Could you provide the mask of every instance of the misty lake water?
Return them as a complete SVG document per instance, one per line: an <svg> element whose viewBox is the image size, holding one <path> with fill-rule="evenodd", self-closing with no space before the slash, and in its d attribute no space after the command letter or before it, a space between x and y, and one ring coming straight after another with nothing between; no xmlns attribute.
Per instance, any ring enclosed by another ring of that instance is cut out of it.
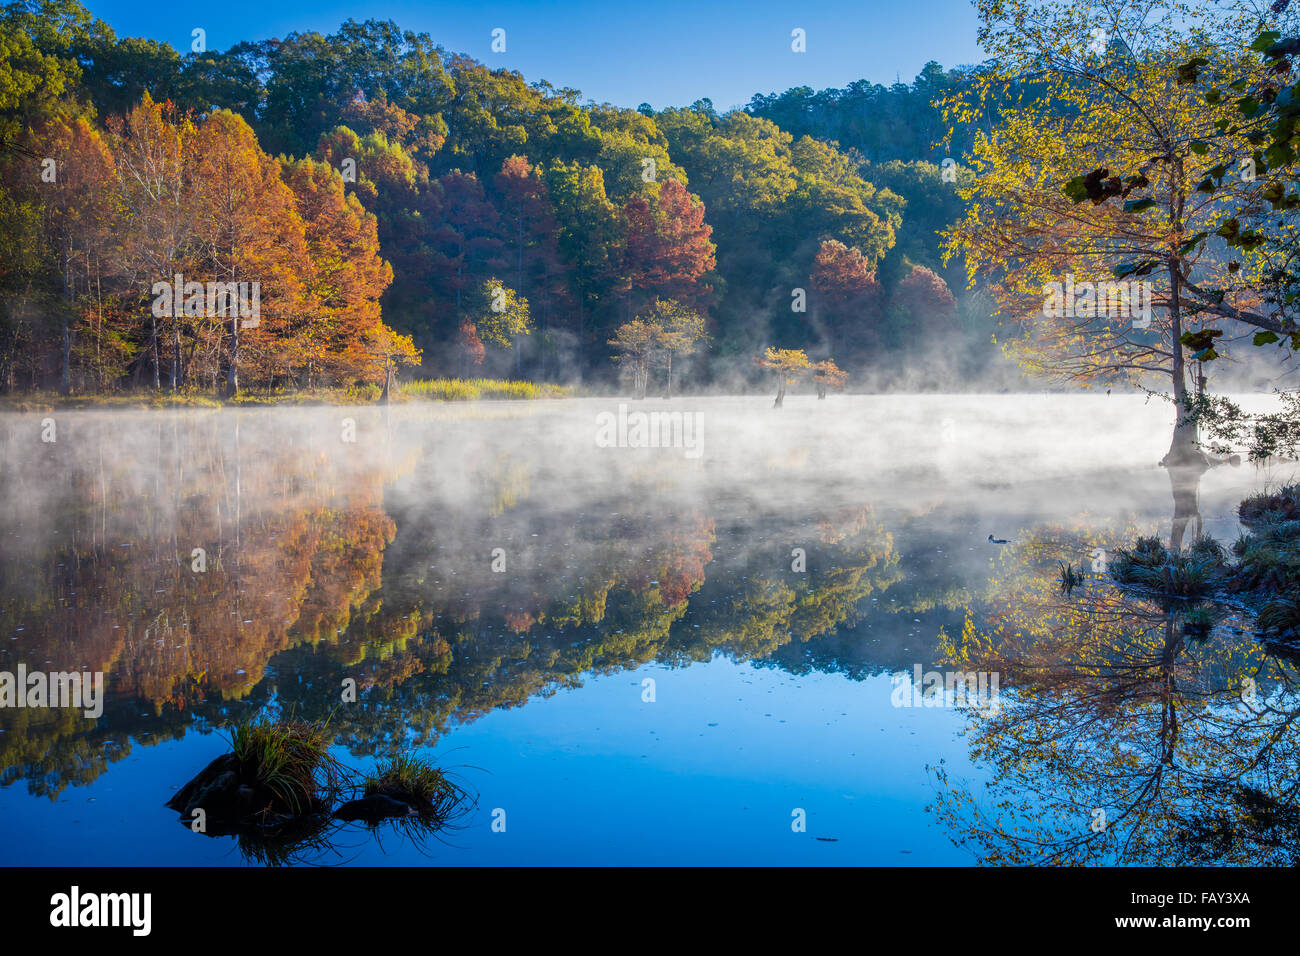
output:
<svg viewBox="0 0 1300 956"><path fill-rule="evenodd" d="M429 841L362 824L339 826L329 844L294 855L296 862L386 864L970 864L983 859L1030 860L1019 847L1057 842L1062 860L1186 862L1206 813L1236 807L1230 780L1266 795L1294 782L1297 749L1289 714L1226 732L1245 675L1284 714L1295 663L1256 641L1246 620L1227 613L1202 639L1183 639L1178 609L1120 594L1103 573L1109 554L1141 533L1188 543L1201 532L1231 543L1242 497L1293 476L1246 465L1183 475L1160 467L1174 419L1170 405L1125 395L888 396L810 397L687 398L627 403L632 411L670 410L698 416L699 456L680 448L600 447L597 420L617 399L348 408L48 412L0 417L4 503L0 526L0 670L103 672L106 696L98 719L72 709L0 708L0 860L7 864L248 865L237 839L192 833L163 802L227 746L230 722L263 709L331 720L339 759L361 770L400 748L433 757L475 796L454 828ZM916 671L998 674L997 707L978 707L911 689ZM1083 586L1062 595L1058 561L1087 571Z"/></svg>

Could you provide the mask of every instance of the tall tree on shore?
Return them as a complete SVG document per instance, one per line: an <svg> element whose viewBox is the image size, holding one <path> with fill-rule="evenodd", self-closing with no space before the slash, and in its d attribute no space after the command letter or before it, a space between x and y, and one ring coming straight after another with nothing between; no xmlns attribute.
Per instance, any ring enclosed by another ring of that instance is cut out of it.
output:
<svg viewBox="0 0 1300 956"><path fill-rule="evenodd" d="M59 318L60 349L59 372L60 392L71 394L73 339L81 307L101 290L104 272L109 269L119 223L119 210L115 192L115 171L112 155L102 136L84 117L69 121L57 120L43 126L38 136L54 163L49 182L43 178L35 185L39 204L43 244L55 281L48 303Z"/></svg>
<svg viewBox="0 0 1300 956"><path fill-rule="evenodd" d="M546 179L555 207L559 231L559 251L572 267L578 311L576 331L580 344L588 340L588 326L594 321L593 312L609 305L619 285L618 269L621 264L625 239L622 212L607 196L604 177L600 166L555 161L546 168Z"/></svg>
<svg viewBox="0 0 1300 956"><path fill-rule="evenodd" d="M502 202L503 239L511 261L515 297L528 299L536 313L539 309L544 323L548 321L550 309L560 291L556 281L563 270L557 246L558 229L548 188L538 169L524 155L513 155L507 158L494 181ZM518 338L516 338L516 375L521 372L521 358Z"/></svg>
<svg viewBox="0 0 1300 956"><path fill-rule="evenodd" d="M467 299L482 280L506 265L498 211L487 198L482 184L474 174L453 170L439 177L436 183L440 197L440 220L431 237L434 254L433 270L445 295L446 310L458 334L467 320ZM439 325L440 329L451 327L448 321Z"/></svg>
<svg viewBox="0 0 1300 956"><path fill-rule="evenodd" d="M943 278L927 267L918 265L913 267L895 288L888 307L892 318L891 327L904 335L903 347L912 344L952 338L956 316L956 301Z"/></svg>
<svg viewBox="0 0 1300 956"><path fill-rule="evenodd" d="M814 296L812 318L821 325L821 330L831 348L842 356L857 359L879 350L884 341L881 328L883 292L869 261L860 251L838 240L823 241L814 260L809 280Z"/></svg>
<svg viewBox="0 0 1300 956"><path fill-rule="evenodd" d="M533 328L529 302L496 277L490 277L481 283L476 292L471 312L474 322L475 338L482 343L505 348L516 347L519 339L530 334Z"/></svg>
<svg viewBox="0 0 1300 956"><path fill-rule="evenodd" d="M287 353L305 363L307 385L312 386L321 372L334 371L353 376L367 368L365 337L380 335L381 317L380 298L392 279L392 267L380 257L376 217L364 209L355 195L347 195L340 172L327 164L306 158L285 165L283 178L293 193L304 224L309 270L303 277L304 298L302 311L288 317L283 333L294 348Z"/></svg>
<svg viewBox="0 0 1300 956"><path fill-rule="evenodd" d="M280 162L263 153L247 123L235 114L225 110L212 113L199 128L195 141L195 179L200 196L194 234L199 260L209 281L257 283L260 290L260 316L255 320L243 317L227 302L223 315L211 316L224 326L225 347L220 352L225 394L233 397L239 390L239 368L244 359L245 337L257 346L255 358L266 361L276 337L285 338L287 324L303 299L302 277L308 270L306 230L293 193L281 178Z"/></svg>
<svg viewBox="0 0 1300 956"><path fill-rule="evenodd" d="M176 274L183 273L197 215L194 176L194 148L196 129L191 121L179 115L169 103L157 103L147 93L124 117L111 123L119 193L125 212L125 265L133 280L135 302L147 310L148 348L155 390L161 388L162 332L160 318L151 309L153 283L172 282ZM192 343L198 334L198 321L191 322L182 309L174 308L166 319L170 330L170 386L174 391L184 383L183 339L188 336Z"/></svg>
<svg viewBox="0 0 1300 956"><path fill-rule="evenodd" d="M948 104L950 118L959 123L988 120L983 108L1024 71L1034 71L1035 87L1015 104L995 106L989 134L977 138L970 164L975 174L960 190L971 206L965 218L945 234L948 253L966 255L969 278L988 277L1002 317L1020 333L1007 339L1010 351L1031 369L1081 381L1165 376L1180 407L1190 396L1183 337L1196 310L1189 301L1190 276L1199 276L1196 286L1226 284L1230 258L1198 241L1224 224L1224 208L1196 187L1213 168L1203 144L1240 115L1226 99L1210 105L1178 82L1181 66L1192 59L1229 70L1238 58L1231 39L1258 25L1258 15L1245 3L1189 6L1174 1L1119 7L1100 1L1043 0L1009 6L996 0L979 0L980 38L997 65L981 75L970 96L955 96ZM1073 309L1050 307L1045 295L1051 283L1093 285L1114 280L1143 283L1157 317L1139 316L1092 299ZM1168 460L1194 456L1195 425L1179 420ZM1111 192L1142 195L1117 207L1102 201Z"/></svg>

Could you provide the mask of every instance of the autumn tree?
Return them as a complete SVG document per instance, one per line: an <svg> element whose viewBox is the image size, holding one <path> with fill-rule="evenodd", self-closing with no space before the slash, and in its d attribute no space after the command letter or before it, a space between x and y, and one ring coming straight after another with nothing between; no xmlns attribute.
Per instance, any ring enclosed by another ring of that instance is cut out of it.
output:
<svg viewBox="0 0 1300 956"><path fill-rule="evenodd" d="M666 367L666 397L671 398L673 382L673 360L675 355L688 355L696 351L706 339L705 319L700 313L673 299L655 300L643 319L657 330L656 344L663 356Z"/></svg>
<svg viewBox="0 0 1300 956"><path fill-rule="evenodd" d="M186 361L182 354L186 338L193 348L200 334L197 321L191 321L182 309L169 309L167 315L159 317L151 307L154 282L172 282L174 275L187 272L186 260L195 224L197 197L194 186L194 160L195 126L167 103L157 103L147 94L123 117L110 123L118 182L118 191L124 210L124 265L132 277L135 303L147 310L148 348L155 390L161 387L162 335L158 320L165 318L170 327L170 388L177 389L184 383Z"/></svg>
<svg viewBox="0 0 1300 956"><path fill-rule="evenodd" d="M302 310L288 317L284 331L292 347L280 353L288 365L296 359L306 365L306 383L310 388L320 374L332 372L346 378L366 374L375 345L388 342L381 317L380 298L392 279L392 268L380 256L376 217L365 210L356 196L347 194L340 171L308 157L285 165L284 180L293 192L304 227L309 269L302 277L304 298ZM385 350L384 375L386 387L391 375L391 363ZM392 355L404 354L404 349L395 349Z"/></svg>
<svg viewBox="0 0 1300 956"><path fill-rule="evenodd" d="M304 224L293 193L280 177L280 163L263 153L246 121L226 110L210 114L199 128L195 140L195 178L199 194L194 237L200 264L209 280L231 283L258 283L261 314L255 319L244 317L227 301L214 318L225 326L225 346L220 353L225 395L237 394L244 341L241 333L246 327L256 348L255 357L265 362L273 356L275 338L284 336L293 314L302 305L302 278L309 261Z"/></svg>
<svg viewBox="0 0 1300 956"><path fill-rule="evenodd" d="M1215 132L1192 148L1214 162L1195 191L1214 197L1227 217L1215 231L1201 230L1186 241L1190 251L1221 242L1229 250L1228 283L1215 285L1212 277L1182 276L1187 312L1228 318L1255 328L1252 344L1259 348L1277 343L1287 359L1300 347L1300 246L1294 241L1300 200L1300 80L1294 80L1293 60L1300 51L1300 29L1292 16L1286 34L1261 22L1257 36L1241 35L1229 70L1202 57L1192 57L1177 68L1177 83L1194 91L1209 107L1231 102L1238 115L1215 122ZM1211 450L1224 454L1243 447L1254 461L1294 453L1300 446L1300 392L1280 388L1281 409L1257 415L1248 413L1224 396L1199 394L1187 410L1189 418L1209 430ZM1065 188L1075 203L1138 203L1151 186L1107 176L1108 170L1096 170ZM1225 350L1218 328L1184 332L1181 340L1198 362L1211 362ZM1289 0L1279 0L1271 10L1280 17L1290 6Z"/></svg>
<svg viewBox="0 0 1300 956"><path fill-rule="evenodd" d="M769 346L763 356L755 359L758 366L775 374L778 384L778 391L773 407L782 407L787 387L801 381L812 373L813 365L803 350L779 349Z"/></svg>
<svg viewBox="0 0 1300 956"><path fill-rule="evenodd" d="M498 211L487 198L483 186L474 174L454 170L439 177L435 184L440 196L438 222L430 238L434 253L430 270L439 278L440 299L447 304L443 311L454 321L457 336L466 327L465 300L475 287L495 269L506 265ZM482 359L482 346L479 342L477 365Z"/></svg>
<svg viewBox="0 0 1300 956"><path fill-rule="evenodd" d="M816 363L812 367L812 379L816 387L819 400L825 400L828 389L838 390L842 389L847 381L847 374L838 368L834 360L829 358Z"/></svg>
<svg viewBox="0 0 1300 956"><path fill-rule="evenodd" d="M533 328L529 302L495 277L488 277L478 288L472 313L476 337L483 343L505 348L515 347L517 356L519 339L530 334Z"/></svg>
<svg viewBox="0 0 1300 956"><path fill-rule="evenodd" d="M1178 83L1181 66L1193 58L1229 70L1239 56L1230 41L1259 22L1245 4L1198 5L1159 3L1120 7L1107 3L1046 0L1008 6L995 0L980 0L980 39L995 63L966 95L955 95L946 105L956 123L991 121L989 134L977 138L969 161L975 176L959 189L970 204L966 217L946 233L946 250L966 255L969 276L988 278L1003 321L1014 328L1008 348L1029 369L1081 382L1167 378L1176 403L1185 404L1189 391L1184 335L1189 317L1189 280L1195 273L1197 286L1227 283L1229 258L1195 240L1222 227L1226 210L1197 187L1214 167L1203 143L1239 115L1226 100L1209 104ZM1054 284L1107 285L1102 306L1093 295L1063 309L1052 306L1049 291ZM1018 101L990 106L998 91L1028 70L1036 80ZM1171 460L1194 455L1195 426L1179 422L1170 449ZM1116 192L1138 190L1141 195L1118 206L1100 201L1113 186ZM1135 290L1144 305L1131 306Z"/></svg>
<svg viewBox="0 0 1300 956"><path fill-rule="evenodd" d="M658 195L651 199L636 197L628 202L624 210L628 228L625 256L625 270L632 292L643 297L671 298L697 307L708 303L712 291L706 279L716 264L712 227L705 222L705 205L690 194L680 182L670 179L660 184Z"/></svg>
<svg viewBox="0 0 1300 956"><path fill-rule="evenodd" d="M61 393L71 393L73 341L81 307L98 305L102 321L104 273L114 271L119 210L115 189L115 169L111 153L101 134L83 117L70 121L55 120L41 129L40 138L54 161L48 183L43 175L38 181L35 198L40 207L41 237L54 280L51 296L44 301L57 316L60 340L59 379Z"/></svg>
<svg viewBox="0 0 1300 956"><path fill-rule="evenodd" d="M843 355L858 357L877 351L882 343L880 324L882 316L883 292L869 261L860 251L832 238L822 242L814 259L809 281L814 296L813 315L830 347Z"/></svg>
<svg viewBox="0 0 1300 956"><path fill-rule="evenodd" d="M656 324L639 319L634 319L618 326L608 344L614 347L617 353L613 360L632 374L636 399L645 399L651 364L659 343L660 329Z"/></svg>
<svg viewBox="0 0 1300 956"><path fill-rule="evenodd" d="M902 332L907 343L951 340L956 318L956 301L943 278L927 267L918 265L913 267L899 283L891 295L888 310L892 318L891 327Z"/></svg>
<svg viewBox="0 0 1300 956"><path fill-rule="evenodd" d="M473 366L481 366L485 357L486 350L475 325L469 318L462 320L458 332L458 374L463 375L466 360Z"/></svg>
<svg viewBox="0 0 1300 956"><path fill-rule="evenodd" d="M363 331L354 349L363 353L370 360L365 368L373 375L380 375L383 383L379 401L386 405L390 400L399 365L418 365L422 355L410 337L394 330L380 322Z"/></svg>

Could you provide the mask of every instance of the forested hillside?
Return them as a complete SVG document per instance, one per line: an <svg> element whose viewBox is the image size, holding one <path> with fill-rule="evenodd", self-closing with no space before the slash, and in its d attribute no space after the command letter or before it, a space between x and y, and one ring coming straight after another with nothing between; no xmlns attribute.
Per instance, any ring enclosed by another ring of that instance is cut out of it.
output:
<svg viewBox="0 0 1300 956"><path fill-rule="evenodd" d="M753 359L767 347L805 349L813 360L832 355L861 382L896 375L913 354L941 339L973 375L994 355L988 302L963 294L960 263L942 265L936 233L961 217L955 170L941 168L944 125L933 101L968 78L930 63L913 84L756 96L746 109L719 115L707 100L659 112L615 107L442 49L434 37L404 31L392 22L347 22L328 37L313 32L184 55L153 40L122 38L72 0L33 0L4 8L5 75L0 77L1 244L0 388L94 392L134 387L222 389L382 381L401 363L420 363L426 373L491 372L542 381L613 381L612 341L629 321L674 310L701 320L682 368L693 385L731 384L756 374ZM238 321L185 284L258 282L260 314ZM156 283L176 280L176 309L158 309Z"/></svg>

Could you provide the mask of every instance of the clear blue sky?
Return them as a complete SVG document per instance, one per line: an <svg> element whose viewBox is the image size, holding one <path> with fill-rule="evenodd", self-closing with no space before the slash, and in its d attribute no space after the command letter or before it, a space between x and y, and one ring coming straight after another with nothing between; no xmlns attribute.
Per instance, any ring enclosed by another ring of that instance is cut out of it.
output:
<svg viewBox="0 0 1300 956"><path fill-rule="evenodd" d="M191 0L143 3L139 0L82 0L120 36L146 36L188 52L193 27L205 28L209 49L224 49L239 41L281 37L294 31L332 32L344 19L392 19L402 28L427 33L448 50L466 53L488 64L518 70L531 82L540 79L581 90L585 98L633 107L644 101L659 109L709 97L720 111L745 104L753 93L781 91L794 86L839 87L859 78L886 84L911 80L929 59L948 67L979 62L984 57L976 42L976 19L970 0L864 0L809 3L769 0L727 3L716 0L638 2L631 0L544 2L339 2L332 0L231 0L216 4ZM807 53L791 52L791 31L798 26L807 32ZM491 30L506 29L506 53L491 52Z"/></svg>

